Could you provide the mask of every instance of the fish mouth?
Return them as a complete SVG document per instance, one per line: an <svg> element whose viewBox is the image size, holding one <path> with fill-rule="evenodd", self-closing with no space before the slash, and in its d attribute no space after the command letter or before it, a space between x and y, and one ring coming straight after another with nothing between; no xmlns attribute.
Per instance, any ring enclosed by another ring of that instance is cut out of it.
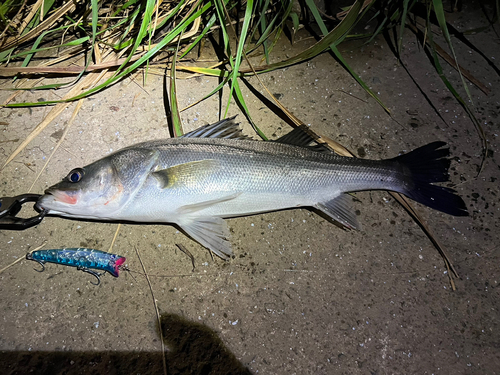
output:
<svg viewBox="0 0 500 375"><path fill-rule="evenodd" d="M54 202L58 202L72 205L76 204L78 200L77 191L64 191L52 189L49 189L44 192L45 195L39 200L43 200L46 197L52 198L53 203Z"/></svg>

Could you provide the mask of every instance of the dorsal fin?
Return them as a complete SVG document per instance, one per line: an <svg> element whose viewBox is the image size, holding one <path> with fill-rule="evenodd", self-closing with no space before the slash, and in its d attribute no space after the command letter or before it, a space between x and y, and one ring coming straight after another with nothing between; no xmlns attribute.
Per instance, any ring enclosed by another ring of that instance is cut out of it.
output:
<svg viewBox="0 0 500 375"><path fill-rule="evenodd" d="M183 135L181 138L213 138L236 139L251 139L251 138L243 134L241 128L238 123L234 121L236 116L222 120L215 123L206 125L199 128Z"/></svg>
<svg viewBox="0 0 500 375"><path fill-rule="evenodd" d="M311 149L312 151L333 153L333 151L328 148L321 143L318 143L315 136L311 133L306 125L301 125L290 132L275 140L275 142L303 147Z"/></svg>

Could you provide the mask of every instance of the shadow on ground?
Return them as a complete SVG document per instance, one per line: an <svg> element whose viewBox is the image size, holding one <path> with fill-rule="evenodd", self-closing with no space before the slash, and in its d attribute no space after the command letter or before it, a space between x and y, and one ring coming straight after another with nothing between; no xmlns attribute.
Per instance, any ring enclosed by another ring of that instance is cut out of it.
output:
<svg viewBox="0 0 500 375"><path fill-rule="evenodd" d="M74 352L60 351L56 352L32 351L2 351L0 355L0 362L2 366L0 373L12 375L23 374L45 374L49 375L68 374L129 374L133 373L142 374L163 374L163 369L161 352ZM197 374L201 375L210 374L252 374L249 370L230 352L213 330L203 324L192 322L176 314L165 314L160 317L165 344L169 349L166 354L167 374Z"/></svg>

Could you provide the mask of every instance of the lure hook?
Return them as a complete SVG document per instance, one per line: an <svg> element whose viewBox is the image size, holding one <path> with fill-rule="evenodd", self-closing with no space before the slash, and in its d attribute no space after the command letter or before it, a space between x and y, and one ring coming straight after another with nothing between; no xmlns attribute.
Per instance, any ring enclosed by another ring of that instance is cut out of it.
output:
<svg viewBox="0 0 500 375"><path fill-rule="evenodd" d="M99 273L84 267L77 267L77 270L82 270L80 271L86 272L96 277L97 281L97 283L90 281L90 283L96 286L100 285L100 276L102 276L103 275Z"/></svg>
<svg viewBox="0 0 500 375"><path fill-rule="evenodd" d="M38 269L34 268L33 269L38 272L42 272L46 269L45 268L44 262L33 258L30 252L26 254L26 259L34 261L40 264L42 268L41 270L36 270Z"/></svg>

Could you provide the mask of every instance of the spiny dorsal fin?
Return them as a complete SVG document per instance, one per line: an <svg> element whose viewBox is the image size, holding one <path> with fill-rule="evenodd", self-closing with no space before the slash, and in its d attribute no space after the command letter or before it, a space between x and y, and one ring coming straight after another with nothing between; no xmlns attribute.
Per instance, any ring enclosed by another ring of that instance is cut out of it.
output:
<svg viewBox="0 0 500 375"><path fill-rule="evenodd" d="M238 123L234 121L236 116L222 120L215 123L206 125L188 133L184 134L181 138L213 138L236 139L251 139L251 138L243 134L241 128Z"/></svg>

